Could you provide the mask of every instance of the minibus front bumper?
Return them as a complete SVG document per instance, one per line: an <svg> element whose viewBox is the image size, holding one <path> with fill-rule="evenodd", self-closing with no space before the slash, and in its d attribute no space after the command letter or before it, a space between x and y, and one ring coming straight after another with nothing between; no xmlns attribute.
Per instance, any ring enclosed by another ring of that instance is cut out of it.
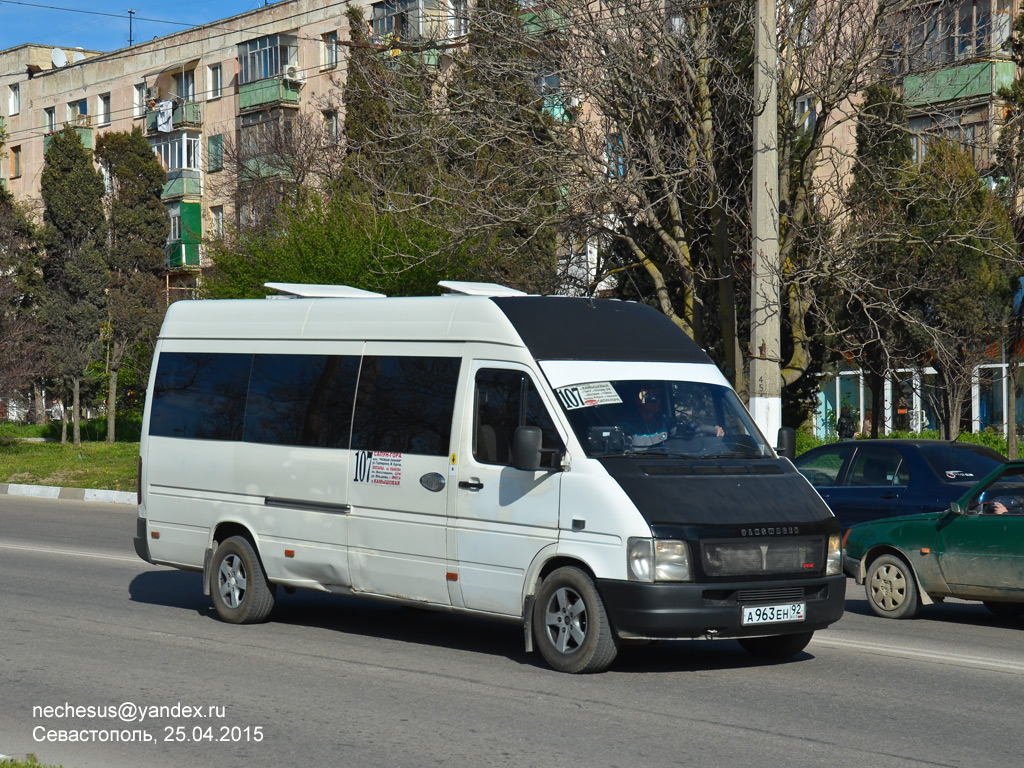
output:
<svg viewBox="0 0 1024 768"><path fill-rule="evenodd" d="M689 639L701 637L732 638L787 634L822 629L842 618L845 606L846 576L840 575L815 579L779 580L759 582L717 583L638 582L614 580L598 580L598 586L612 625L620 637L630 639ZM744 608L798 605L804 605L803 619L743 624Z"/></svg>

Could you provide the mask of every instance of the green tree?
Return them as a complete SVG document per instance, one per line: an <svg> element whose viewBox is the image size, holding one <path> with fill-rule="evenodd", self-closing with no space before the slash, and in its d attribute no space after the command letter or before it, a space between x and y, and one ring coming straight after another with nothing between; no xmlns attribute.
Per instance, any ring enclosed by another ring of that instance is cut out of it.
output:
<svg viewBox="0 0 1024 768"><path fill-rule="evenodd" d="M139 349L148 356L163 314L163 303L158 276L164 271L164 246L168 237L169 221L161 197L166 173L140 130L136 128L130 132L105 133L96 140L96 158L106 171L109 190L106 197L108 229L106 248L106 262L109 273L109 286L107 294L107 317L103 337L106 348L106 367L108 374L107 415L107 442L112 444L116 440L115 430L119 373L128 354Z"/></svg>
<svg viewBox="0 0 1024 768"><path fill-rule="evenodd" d="M43 268L45 291L43 309L48 355L55 374L69 387L72 401L73 443L80 446L81 390L89 365L99 358L101 347L101 330L106 318L106 295L108 276L104 256L106 241L106 223L103 206L104 184L102 177L93 167L92 158L71 126L53 135L46 155L41 181L46 259Z"/></svg>
<svg viewBox="0 0 1024 768"><path fill-rule="evenodd" d="M918 284L925 287L908 295L908 311L913 320L908 329L918 345L920 365L936 368L938 384L930 393L941 419L941 433L948 439L955 439L960 431L963 402L968 398L975 367L985 360L985 349L1001 339L1001 329L1007 324L1021 266L1009 218L999 199L979 177L969 153L955 145L933 140L922 166L911 170L906 189L913 193L907 204L908 242Z"/></svg>
<svg viewBox="0 0 1024 768"><path fill-rule="evenodd" d="M0 187L0 396L9 396L20 390L25 390L46 372L38 316L41 289L39 273L40 249L37 231L31 220L5 188Z"/></svg>

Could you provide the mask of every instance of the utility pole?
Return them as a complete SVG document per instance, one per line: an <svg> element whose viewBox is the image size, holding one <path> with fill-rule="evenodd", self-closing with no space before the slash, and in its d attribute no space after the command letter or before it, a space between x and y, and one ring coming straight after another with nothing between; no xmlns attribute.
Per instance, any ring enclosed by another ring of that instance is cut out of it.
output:
<svg viewBox="0 0 1024 768"><path fill-rule="evenodd" d="M129 16L129 35L128 44L130 48L133 44L133 16L136 11L131 9L130 8L127 12Z"/></svg>
<svg viewBox="0 0 1024 768"><path fill-rule="evenodd" d="M780 266L779 262L778 159L777 137L778 105L776 0L755 0L755 55L754 94L756 114L753 128L752 223L752 280L749 403L752 416L767 439L774 444L781 422Z"/></svg>

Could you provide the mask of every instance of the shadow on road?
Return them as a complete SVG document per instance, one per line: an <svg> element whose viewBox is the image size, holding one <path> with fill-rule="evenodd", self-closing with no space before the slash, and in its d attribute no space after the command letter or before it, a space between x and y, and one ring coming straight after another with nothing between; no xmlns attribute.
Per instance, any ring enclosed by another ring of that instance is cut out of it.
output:
<svg viewBox="0 0 1024 768"><path fill-rule="evenodd" d="M924 620L969 626L1024 628L1024 618L1000 617L993 614L979 602L952 600L920 606L916 617L910 621ZM876 616L866 598L857 600L847 597L845 612L864 616L883 621L893 621Z"/></svg>
<svg viewBox="0 0 1024 768"><path fill-rule="evenodd" d="M378 640L428 645L490 656L501 656L521 665L549 669L540 654L524 652L523 628L517 623L495 621L443 611L407 607L364 599L303 590L291 595L278 588L275 607L270 618L272 623L330 631ZM789 660L769 661L751 656L735 642L729 640L709 641L655 641L644 645L623 645L610 671L633 674L733 669L738 670L757 666L790 664L814 658L812 653L804 652ZM202 594L202 577L201 573L173 570L156 570L138 574L129 585L130 598L134 602L180 609L206 620L219 621L210 599Z"/></svg>

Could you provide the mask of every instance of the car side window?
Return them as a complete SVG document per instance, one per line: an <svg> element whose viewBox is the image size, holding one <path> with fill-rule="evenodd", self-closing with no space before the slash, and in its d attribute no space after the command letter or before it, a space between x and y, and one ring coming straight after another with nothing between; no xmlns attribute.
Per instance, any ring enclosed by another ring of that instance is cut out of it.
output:
<svg viewBox="0 0 1024 768"><path fill-rule="evenodd" d="M901 460L897 469L894 483L898 486L909 486L911 478L911 474L908 464L905 460Z"/></svg>
<svg viewBox="0 0 1024 768"><path fill-rule="evenodd" d="M476 390L473 433L473 456L479 463L511 466L515 429L519 426L539 426L542 432L542 450L545 456L560 454L564 447L551 418L529 376L521 371L497 369L481 369L476 376Z"/></svg>
<svg viewBox="0 0 1024 768"><path fill-rule="evenodd" d="M897 449L884 447L871 447L858 450L848 476L847 485L852 486L889 486L897 484L897 474L902 458L901 454Z"/></svg>
<svg viewBox="0 0 1024 768"><path fill-rule="evenodd" d="M812 456L797 460L798 469L809 481L814 487L830 487L838 485L839 474L849 451L845 448L836 448L836 449L822 451Z"/></svg>

